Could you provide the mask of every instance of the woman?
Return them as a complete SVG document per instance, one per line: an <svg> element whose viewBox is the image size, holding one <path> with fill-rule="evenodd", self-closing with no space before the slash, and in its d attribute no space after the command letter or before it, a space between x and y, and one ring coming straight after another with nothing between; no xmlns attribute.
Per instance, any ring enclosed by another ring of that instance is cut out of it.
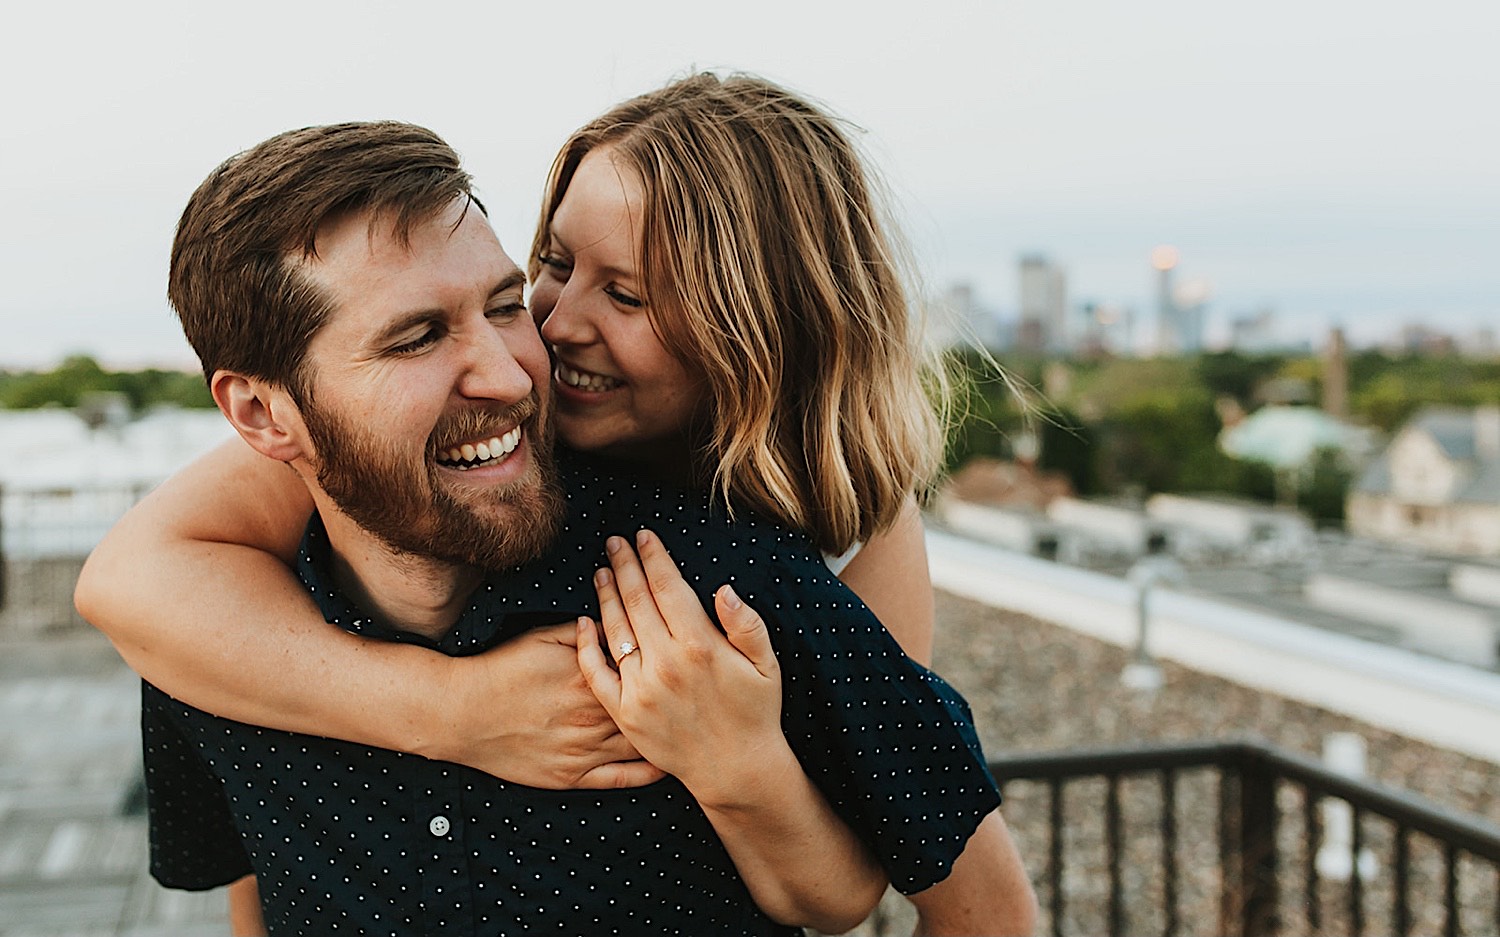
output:
<svg viewBox="0 0 1500 937"><path fill-rule="evenodd" d="M910 655L925 663L931 651L931 597L913 493L931 480L941 445L940 427L917 376L920 362L903 291L859 161L835 123L818 110L764 81L703 75L626 103L574 134L555 164L532 256L533 309L558 357L553 379L563 440L669 479L710 486L726 501L807 531L829 556L854 554L840 575L892 628ZM455 661L392 645L368 646L326 627L281 562L293 552L308 506L279 467L231 448L186 471L130 515L97 552L80 583L79 605L143 675L180 698L243 721L340 737L456 761L539 786L611 785L652 779L656 768L628 758L638 749L671 754L631 687L645 679L634 667L610 671L591 628L577 630L577 665L627 738L601 723L563 728L545 718L580 711L576 698L559 706L555 662L543 664L540 645ZM971 933L1030 928L1030 896L997 815L985 821L948 879L916 897L927 933ZM453 714L483 711L452 700L486 698L501 685L513 700L543 701L500 728L453 725ZM618 611L608 578L600 583L605 628L615 648L657 614ZM216 646L265 648L205 662L196 653L206 627ZM611 552L623 588L633 573L628 549ZM242 494L225 497L225 474L241 479ZM554 756L559 752L599 750L605 757ZM153 555L152 570L138 569L133 557Z"/></svg>

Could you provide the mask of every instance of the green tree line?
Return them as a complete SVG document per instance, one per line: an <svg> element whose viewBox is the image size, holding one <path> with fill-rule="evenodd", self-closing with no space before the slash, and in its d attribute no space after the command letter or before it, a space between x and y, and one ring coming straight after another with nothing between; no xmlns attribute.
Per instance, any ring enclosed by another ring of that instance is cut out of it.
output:
<svg viewBox="0 0 1500 937"><path fill-rule="evenodd" d="M1233 459L1217 447L1226 407L1249 412L1266 402L1268 391L1297 392L1310 404L1321 399L1323 365L1317 357L1219 352L1192 357L1054 362L1009 358L998 363L1035 392L1023 405L982 355L960 352L955 359L960 385L967 388L968 407L950 439L949 466L955 468L975 455L1013 459L1017 442L1029 432L1039 443L1038 468L1063 473L1081 496L1145 496L1157 492L1230 494L1270 502L1290 487L1268 464ZM1500 401L1500 362L1444 357L1391 357L1375 350L1351 354L1348 364L1348 397L1351 420L1390 434L1422 407L1435 404L1469 406ZM1300 507L1322 522L1340 523L1351 473L1333 453L1324 453L1290 486Z"/></svg>
<svg viewBox="0 0 1500 937"><path fill-rule="evenodd" d="M137 414L157 405L170 404L186 407L214 407L201 374L152 368L132 371L114 371L103 369L96 360L87 355L68 356L58 367L48 371L0 371L0 408L31 409L49 406L76 407L88 395L103 392L116 392L123 395Z"/></svg>

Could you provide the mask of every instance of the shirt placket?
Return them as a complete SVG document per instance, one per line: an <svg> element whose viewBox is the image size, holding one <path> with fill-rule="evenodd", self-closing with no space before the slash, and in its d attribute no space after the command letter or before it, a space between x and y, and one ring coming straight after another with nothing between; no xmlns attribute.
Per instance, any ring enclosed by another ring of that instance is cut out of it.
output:
<svg viewBox="0 0 1500 937"><path fill-rule="evenodd" d="M412 822L420 827L417 838L424 844L424 860L422 864L422 881L424 933L435 937L457 933L473 933L475 926L474 892L467 847L468 821L463 812L462 786L451 769L444 769L439 776L416 790Z"/></svg>

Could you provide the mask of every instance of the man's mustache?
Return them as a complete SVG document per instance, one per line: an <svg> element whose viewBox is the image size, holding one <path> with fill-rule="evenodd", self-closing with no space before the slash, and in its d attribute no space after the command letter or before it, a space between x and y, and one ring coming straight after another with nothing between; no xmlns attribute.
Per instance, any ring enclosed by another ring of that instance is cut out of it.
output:
<svg viewBox="0 0 1500 937"><path fill-rule="evenodd" d="M429 456L435 456L438 451L488 435L497 435L515 426L521 425L536 416L540 409L540 400L534 389L528 397L510 406L479 405L443 415L429 437L428 446Z"/></svg>

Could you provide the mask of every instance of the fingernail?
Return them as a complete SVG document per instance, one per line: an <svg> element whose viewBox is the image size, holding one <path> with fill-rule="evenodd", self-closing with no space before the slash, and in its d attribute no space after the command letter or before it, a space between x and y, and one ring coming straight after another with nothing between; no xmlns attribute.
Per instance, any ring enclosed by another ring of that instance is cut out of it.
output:
<svg viewBox="0 0 1500 937"><path fill-rule="evenodd" d="M624 545L624 539L618 536L610 536L606 541L606 549L609 554L617 553Z"/></svg>
<svg viewBox="0 0 1500 937"><path fill-rule="evenodd" d="M595 584L601 586L606 586L610 584L612 577L609 569L605 568L601 568L596 571L594 578Z"/></svg>
<svg viewBox="0 0 1500 937"><path fill-rule="evenodd" d="M636 537L636 542L638 546L644 546L648 544L651 539L652 535L648 530L642 529L637 532Z"/></svg>
<svg viewBox="0 0 1500 937"><path fill-rule="evenodd" d="M725 605L732 610L737 610L742 606L742 602L732 587L727 583L720 588L720 595Z"/></svg>
<svg viewBox="0 0 1500 937"><path fill-rule="evenodd" d="M580 616L576 622L579 633L582 633L592 628L592 621L586 616Z"/></svg>

